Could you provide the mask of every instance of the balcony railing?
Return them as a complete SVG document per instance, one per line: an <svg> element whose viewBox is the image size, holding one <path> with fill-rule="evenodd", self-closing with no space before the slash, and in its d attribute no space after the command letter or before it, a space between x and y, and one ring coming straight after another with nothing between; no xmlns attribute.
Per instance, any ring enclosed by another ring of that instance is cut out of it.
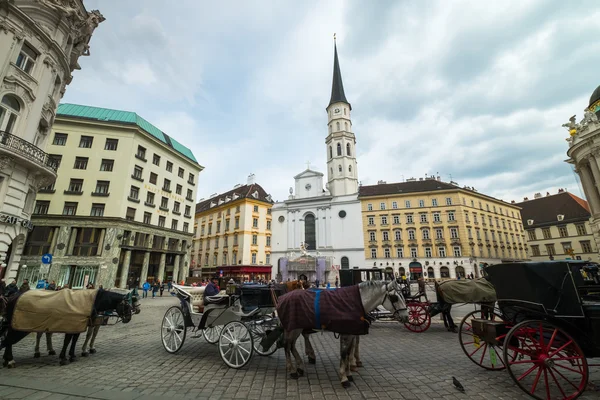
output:
<svg viewBox="0 0 600 400"><path fill-rule="evenodd" d="M36 162L50 169L56 173L59 165L59 161L55 159L36 146L29 142L7 132L0 131L0 147L6 148L10 151Z"/></svg>

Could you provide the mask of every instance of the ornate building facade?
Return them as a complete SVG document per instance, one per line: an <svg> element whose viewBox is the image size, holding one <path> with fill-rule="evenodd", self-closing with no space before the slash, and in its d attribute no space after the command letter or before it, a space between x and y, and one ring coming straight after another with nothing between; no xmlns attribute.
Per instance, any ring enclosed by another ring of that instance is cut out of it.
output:
<svg viewBox="0 0 600 400"><path fill-rule="evenodd" d="M571 117L569 121L563 125L569 132L569 137L566 139L570 147L567 152L568 158L566 162L572 164L581 181L584 193L589 205L591 215L590 220L591 229L595 240L596 248L600 248L600 125L599 121L600 113L600 86L595 89L590 98L588 106L584 111L584 117L578 124L575 115Z"/></svg>
<svg viewBox="0 0 600 400"><path fill-rule="evenodd" d="M25 240L32 227L31 219L37 190L55 181L57 174L57 165L44 150L46 146L54 120L58 103L73 78L71 72L79 68L78 57L89 55L89 45L93 32L105 18L97 11L87 12L82 1L32 0L0 0L0 276L10 280L16 277Z"/></svg>

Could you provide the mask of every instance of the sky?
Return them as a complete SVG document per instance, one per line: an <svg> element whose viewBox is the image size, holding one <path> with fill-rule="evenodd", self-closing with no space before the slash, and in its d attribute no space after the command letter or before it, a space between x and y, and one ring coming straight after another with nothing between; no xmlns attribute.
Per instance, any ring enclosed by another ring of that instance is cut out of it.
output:
<svg viewBox="0 0 600 400"><path fill-rule="evenodd" d="M600 83L600 9L595 1L411 1L270 1L138 0L85 0L88 10L99 9L106 18L91 38L91 56L79 59L83 70L77 71L62 101L135 112L189 148L205 169L199 176L198 200L229 190L252 174L275 200L286 200L294 176L308 167L326 173L327 106L330 97L333 62L333 34L337 33L337 44L346 97L352 105L359 180L365 186L382 180L392 183L433 174L506 201L530 198L537 192L556 193L561 187L581 196L580 184L566 158L568 130L560 126L574 114L580 119L592 93Z"/></svg>

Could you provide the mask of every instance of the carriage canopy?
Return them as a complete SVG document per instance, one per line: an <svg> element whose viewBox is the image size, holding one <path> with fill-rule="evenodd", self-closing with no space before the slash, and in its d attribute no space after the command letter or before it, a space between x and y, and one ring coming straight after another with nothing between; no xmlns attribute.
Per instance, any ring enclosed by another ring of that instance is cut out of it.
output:
<svg viewBox="0 0 600 400"><path fill-rule="evenodd" d="M469 303L488 303L497 301L496 292L493 285L485 279L479 279L475 280L452 280L439 283L439 291L445 301L450 304Z"/></svg>

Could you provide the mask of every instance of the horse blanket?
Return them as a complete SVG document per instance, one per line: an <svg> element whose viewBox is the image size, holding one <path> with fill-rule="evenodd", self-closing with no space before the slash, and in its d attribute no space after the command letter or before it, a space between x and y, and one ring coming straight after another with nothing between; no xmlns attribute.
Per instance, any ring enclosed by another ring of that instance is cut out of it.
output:
<svg viewBox="0 0 600 400"><path fill-rule="evenodd" d="M439 285L438 290L444 301L451 304L466 303L494 303L497 299L495 288L490 282L485 279L478 279L476 280L453 280L442 282Z"/></svg>
<svg viewBox="0 0 600 400"><path fill-rule="evenodd" d="M64 289L59 291L31 290L22 294L17 300L11 323L12 329L19 331L30 332L75 333L80 333L87 330L89 320L92 314L94 303L98 290L76 290Z"/></svg>
<svg viewBox="0 0 600 400"><path fill-rule="evenodd" d="M343 334L363 335L368 333L369 324L365 317L365 313L362 303L359 289L356 285L333 290L295 290L285 294L278 299L277 313L284 329L290 331L297 329L320 329Z"/></svg>

